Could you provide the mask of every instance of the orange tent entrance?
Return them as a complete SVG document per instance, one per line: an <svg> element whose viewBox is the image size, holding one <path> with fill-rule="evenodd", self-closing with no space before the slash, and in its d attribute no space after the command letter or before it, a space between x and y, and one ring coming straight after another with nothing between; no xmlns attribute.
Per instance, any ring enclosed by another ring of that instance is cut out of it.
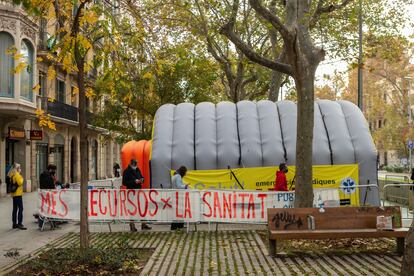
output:
<svg viewBox="0 0 414 276"><path fill-rule="evenodd" d="M136 159L138 162L138 166L144 178L144 182L142 186L145 190L146 189L150 188L150 168L149 164L151 149L151 145L152 145L151 141L143 140L138 141L130 141L125 144L124 145L121 150L121 157L122 169L125 170L129 164L131 159Z"/></svg>

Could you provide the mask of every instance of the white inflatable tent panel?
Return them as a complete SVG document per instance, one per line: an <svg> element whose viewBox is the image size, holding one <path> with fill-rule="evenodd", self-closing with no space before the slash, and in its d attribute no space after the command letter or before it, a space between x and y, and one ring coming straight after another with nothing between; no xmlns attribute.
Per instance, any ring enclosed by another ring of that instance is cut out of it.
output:
<svg viewBox="0 0 414 276"><path fill-rule="evenodd" d="M160 107L155 116L151 166L151 187L158 188L162 184L164 188L170 187L170 170L184 165L191 169L219 169L244 167L276 166L282 162L286 162L290 165L295 165L297 107L292 101L282 101L275 103L268 101L251 102L243 101L236 104L229 102L221 102L216 105L209 103L201 103L196 105L185 103L175 106L170 104ZM352 103L345 101L336 102L327 100L315 101L313 155L313 165L334 165L359 163L359 184L377 184L377 153L365 119L361 111ZM373 188L365 194L365 189L361 189L361 202L365 201L371 204L379 205L378 191Z"/></svg>

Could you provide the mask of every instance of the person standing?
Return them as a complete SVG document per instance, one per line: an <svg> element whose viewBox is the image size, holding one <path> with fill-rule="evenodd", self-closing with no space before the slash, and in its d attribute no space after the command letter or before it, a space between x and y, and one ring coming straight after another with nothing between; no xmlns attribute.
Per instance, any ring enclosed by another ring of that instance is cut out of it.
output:
<svg viewBox="0 0 414 276"><path fill-rule="evenodd" d="M41 173L39 177L39 188L41 189L45 189L49 190L56 189L55 180L55 176L57 167L53 164L49 164L46 170ZM44 222L43 218L39 215L38 218L38 223L39 229L43 229L42 228ZM50 221L50 223L53 230L56 226L56 225L54 221Z"/></svg>
<svg viewBox="0 0 414 276"><path fill-rule="evenodd" d="M286 174L288 171L287 165L285 163L281 163L279 166L279 171L276 172L275 186L274 191L289 191L287 185L287 181Z"/></svg>
<svg viewBox="0 0 414 276"><path fill-rule="evenodd" d="M52 164L50 164L47 166L47 170L42 172L40 175L39 179L40 189L54 189L56 188L55 184L55 180L56 166Z"/></svg>
<svg viewBox="0 0 414 276"><path fill-rule="evenodd" d="M132 159L126 170L123 173L122 182L126 189L141 189L144 181L144 179L139 168L138 167L138 163L136 159ZM149 230L152 228L146 223L141 223L141 229L144 230ZM130 221L130 229L132 232L136 232L137 230L133 221Z"/></svg>
<svg viewBox="0 0 414 276"><path fill-rule="evenodd" d="M23 202L22 198L23 194L23 186L24 180L22 175L21 174L21 168L20 164L16 163L15 163L10 170L8 174L8 175L13 183L17 184L18 187L14 193L12 193L13 204L12 219L12 228L15 229L25 230L27 229L23 224Z"/></svg>
<svg viewBox="0 0 414 276"><path fill-rule="evenodd" d="M173 189L187 189L188 187L188 185L184 184L182 180L182 178L186 175L187 169L185 166L181 166L178 170L177 169L171 179ZM173 230L180 229L184 227L184 223L180 222L181 223L173 222L171 225L171 230Z"/></svg>
<svg viewBox="0 0 414 276"><path fill-rule="evenodd" d="M114 175L115 178L119 178L120 177L120 173L121 169L119 164L117 163L115 163L113 167L113 171Z"/></svg>

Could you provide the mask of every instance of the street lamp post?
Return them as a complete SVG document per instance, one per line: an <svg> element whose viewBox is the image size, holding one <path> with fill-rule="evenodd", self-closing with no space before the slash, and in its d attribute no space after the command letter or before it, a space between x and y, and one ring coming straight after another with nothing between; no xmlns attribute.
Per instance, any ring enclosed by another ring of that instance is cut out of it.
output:
<svg viewBox="0 0 414 276"><path fill-rule="evenodd" d="M363 23L362 4L362 0L359 0L359 12L358 16L359 30L359 47L358 68L358 106L363 112L363 73L362 68L363 64L362 63L363 55L362 50L363 30Z"/></svg>
<svg viewBox="0 0 414 276"><path fill-rule="evenodd" d="M408 136L409 146L408 144L409 158L409 168L411 171L412 167L412 146L413 148L411 137L412 116L411 102L412 84L412 77L404 77L404 79L408 81L409 84L408 89L408 116L409 114L408 121L409 123Z"/></svg>

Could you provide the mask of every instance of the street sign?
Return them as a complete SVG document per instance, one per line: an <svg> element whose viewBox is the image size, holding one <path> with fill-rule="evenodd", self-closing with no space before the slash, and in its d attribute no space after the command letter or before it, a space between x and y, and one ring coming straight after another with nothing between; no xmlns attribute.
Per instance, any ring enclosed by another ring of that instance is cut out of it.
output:
<svg viewBox="0 0 414 276"><path fill-rule="evenodd" d="M25 139L26 135L25 134L25 130L23 128L19 128L9 127L9 131L8 136L9 139Z"/></svg>
<svg viewBox="0 0 414 276"><path fill-rule="evenodd" d="M411 140L409 140L408 143L408 147L410 150L414 148L414 142Z"/></svg>
<svg viewBox="0 0 414 276"><path fill-rule="evenodd" d="M42 140L43 138L43 134L42 130L30 130L30 140Z"/></svg>

